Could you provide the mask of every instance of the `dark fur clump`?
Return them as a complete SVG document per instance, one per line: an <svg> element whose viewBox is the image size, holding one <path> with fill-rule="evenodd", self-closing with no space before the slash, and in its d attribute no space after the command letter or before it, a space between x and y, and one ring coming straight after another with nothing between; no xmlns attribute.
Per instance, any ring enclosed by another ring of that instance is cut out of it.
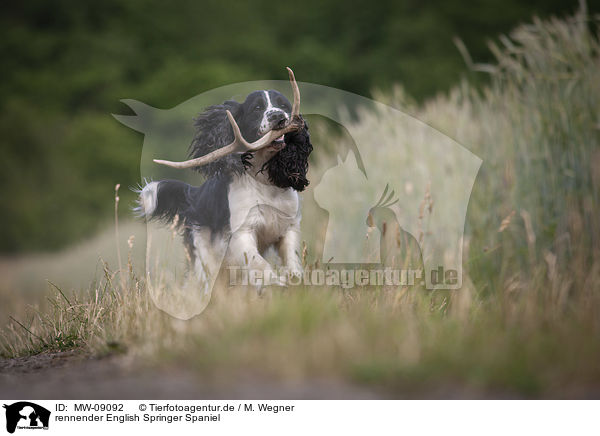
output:
<svg viewBox="0 0 600 436"><path fill-rule="evenodd" d="M308 130L308 125L305 121L303 129L286 134L284 138L286 146L263 165L260 171L267 171L268 178L274 185L283 188L291 187L298 191L303 191L309 183L306 177L308 169L308 158L313 149Z"/></svg>
<svg viewBox="0 0 600 436"><path fill-rule="evenodd" d="M235 119L240 111L240 104L234 101L227 101L219 105L210 106L195 119L196 134L192 141L189 151L189 158L195 158L203 156L232 142L234 138L233 131L226 114L226 110L230 110ZM247 166L246 162L248 158L245 154L234 153L205 165L195 169L208 178L215 176L227 174L239 174L243 172Z"/></svg>

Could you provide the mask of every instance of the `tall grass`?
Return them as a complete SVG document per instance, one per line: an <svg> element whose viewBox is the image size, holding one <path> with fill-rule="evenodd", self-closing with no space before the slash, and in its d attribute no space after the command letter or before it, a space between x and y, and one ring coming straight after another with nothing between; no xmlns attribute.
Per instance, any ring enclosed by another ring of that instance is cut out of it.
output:
<svg viewBox="0 0 600 436"><path fill-rule="evenodd" d="M523 25L491 47L498 61L493 65L475 66L492 74L492 84L480 92L464 81L448 95L438 97L419 107L410 104L400 88L394 95L380 96L392 105L403 108L457 140L485 160L472 194L467 220L464 267L469 279L460 291L433 292L411 289L350 290L314 288L273 291L261 297L248 294L217 292L205 312L194 320L182 321L167 316L151 303L143 281L130 266L123 286L107 268L103 278L86 292L72 296L59 291L48 312L38 311L33 320L10 323L2 337L2 355L11 356L75 346L93 354L122 349L149 362L174 363L197 368L202 376L235 379L235 374L259 374L279 378L337 377L399 389L436 389L443 385L528 395L573 396L600 385L600 223L597 217L600 185L600 44L597 23L582 10L574 16ZM368 129L369 117L358 119Z"/></svg>

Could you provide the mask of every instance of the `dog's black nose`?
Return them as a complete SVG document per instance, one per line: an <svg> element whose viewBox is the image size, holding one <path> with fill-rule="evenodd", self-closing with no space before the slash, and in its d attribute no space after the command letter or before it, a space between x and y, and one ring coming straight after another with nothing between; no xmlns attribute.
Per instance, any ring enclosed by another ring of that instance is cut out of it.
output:
<svg viewBox="0 0 600 436"><path fill-rule="evenodd" d="M283 127L283 126L287 120L286 114L282 111L274 111L267 114L267 119L271 125L275 128L279 128Z"/></svg>

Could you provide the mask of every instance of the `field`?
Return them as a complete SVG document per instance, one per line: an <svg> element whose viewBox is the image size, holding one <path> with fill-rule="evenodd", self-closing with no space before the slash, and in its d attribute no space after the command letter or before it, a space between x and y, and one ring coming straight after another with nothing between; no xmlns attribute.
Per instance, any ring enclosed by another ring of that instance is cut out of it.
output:
<svg viewBox="0 0 600 436"><path fill-rule="evenodd" d="M231 386L244 386L257 396L279 396L283 393L311 398L367 396L395 397L576 398L598 397L600 392L600 117L600 48L597 20L583 11L566 19L538 20L519 27L491 48L497 60L487 65L472 64L466 51L464 55L471 68L488 72L493 80L481 91L464 81L448 93L417 105L398 87L393 93L377 94L377 99L417 118L459 142L483 160L470 200L466 221L463 257L464 283L459 291L434 291L412 288L345 289L330 287L272 290L263 295L216 292L203 314L185 322L159 311L148 297L143 271L145 236L143 223L122 223L119 228L122 269L115 257L114 228L63 254L3 261L0 288L2 331L0 346L6 373L12 366L27 374L45 357L65 352L76 375L83 365L112 365L133 374L151 374L170 380L188 377L210 391L245 395ZM366 115L352 121L366 130L373 121ZM287 385L312 387L304 391L285 391ZM132 388L144 392L141 381Z"/></svg>

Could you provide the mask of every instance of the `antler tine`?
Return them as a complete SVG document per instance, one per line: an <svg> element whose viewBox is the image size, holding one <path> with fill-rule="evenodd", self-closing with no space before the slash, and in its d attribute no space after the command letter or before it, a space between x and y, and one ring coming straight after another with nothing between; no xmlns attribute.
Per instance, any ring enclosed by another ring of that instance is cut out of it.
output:
<svg viewBox="0 0 600 436"><path fill-rule="evenodd" d="M176 162L164 160L154 159L153 162L175 168L182 169L195 167L204 165L236 151L242 151L251 148L251 145L244 139L236 122L229 110L227 110L226 114L231 125L234 135L234 141L228 145L212 152L204 156L197 158L181 162Z"/></svg>
<svg viewBox="0 0 600 436"><path fill-rule="evenodd" d="M229 145L241 146L242 149L249 149L251 146L243 137L238 125L230 111L226 109L226 114L232 128L234 136L234 141Z"/></svg>
<svg viewBox="0 0 600 436"><path fill-rule="evenodd" d="M204 165L235 152L252 151L257 151L267 146L277 138L287 133L300 129L303 125L299 112L300 102L300 93L293 71L287 66L294 99L289 123L284 128L277 130L272 130L256 141L252 143L248 143L244 138L234 118L230 112L226 111L227 116L232 128L234 136L233 142L206 155L193 159L181 162L176 162L164 160L154 159L155 163L175 168L182 169L196 167Z"/></svg>
<svg viewBox="0 0 600 436"><path fill-rule="evenodd" d="M286 67L289 75L289 79L292 87L293 95L293 100L292 113L291 115L292 119L299 116L300 100L300 92L296 81L295 76L291 68Z"/></svg>

